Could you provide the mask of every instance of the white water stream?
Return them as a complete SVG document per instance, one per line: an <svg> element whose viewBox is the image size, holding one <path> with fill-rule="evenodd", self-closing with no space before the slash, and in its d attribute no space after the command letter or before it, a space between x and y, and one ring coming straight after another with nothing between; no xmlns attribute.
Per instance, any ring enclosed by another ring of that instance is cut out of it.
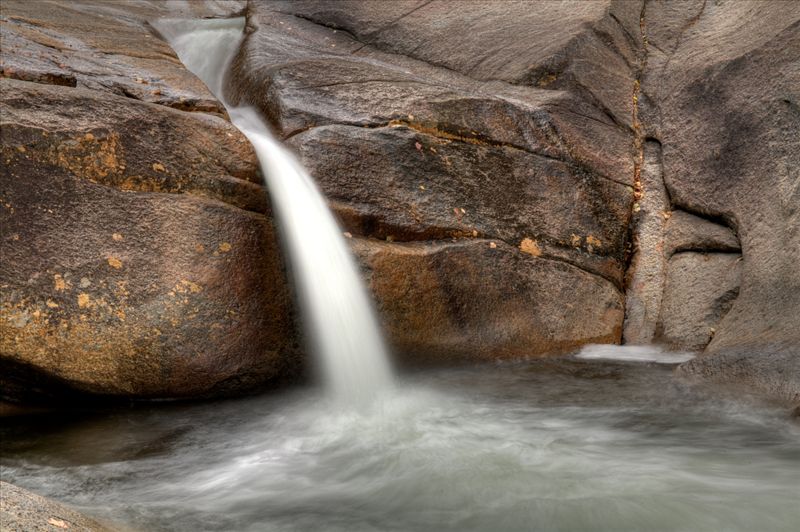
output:
<svg viewBox="0 0 800 532"><path fill-rule="evenodd" d="M387 351L357 268L342 233L310 175L287 149L274 139L256 109L249 107L232 107L227 104L223 89L225 74L243 37L244 18L197 20L163 20L154 24L169 42L187 68L200 78L226 107L232 122L245 134L255 148L289 256L290 267L300 295L303 314L316 353L320 355L324 379L336 398L355 404L364 405L393 386Z"/></svg>

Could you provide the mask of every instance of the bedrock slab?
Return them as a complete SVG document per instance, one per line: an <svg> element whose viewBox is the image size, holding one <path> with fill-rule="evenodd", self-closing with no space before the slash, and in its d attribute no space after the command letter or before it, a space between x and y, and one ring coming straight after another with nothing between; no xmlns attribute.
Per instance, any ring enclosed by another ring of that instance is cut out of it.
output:
<svg viewBox="0 0 800 532"><path fill-rule="evenodd" d="M480 239L445 242L386 243L375 240L353 238L353 248L365 269L368 287L372 290L383 324L396 351L406 364L506 359L568 352L585 343L618 343L621 335L623 296L613 283L563 262L535 257L503 242Z"/></svg>

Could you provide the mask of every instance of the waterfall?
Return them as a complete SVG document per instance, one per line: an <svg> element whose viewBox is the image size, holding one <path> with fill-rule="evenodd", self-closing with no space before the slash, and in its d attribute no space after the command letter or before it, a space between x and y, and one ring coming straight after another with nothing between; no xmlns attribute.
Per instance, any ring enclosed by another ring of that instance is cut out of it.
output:
<svg viewBox="0 0 800 532"><path fill-rule="evenodd" d="M169 42L187 68L199 77L226 107L233 124L245 134L255 149L283 238L294 280L298 290L305 324L315 352L319 354L324 380L337 399L360 404L368 403L379 392L393 386L387 350L368 297L342 232L311 177L294 156L273 137L255 108L230 106L223 96L224 76L243 38L244 18L198 20L162 20L153 24Z"/></svg>

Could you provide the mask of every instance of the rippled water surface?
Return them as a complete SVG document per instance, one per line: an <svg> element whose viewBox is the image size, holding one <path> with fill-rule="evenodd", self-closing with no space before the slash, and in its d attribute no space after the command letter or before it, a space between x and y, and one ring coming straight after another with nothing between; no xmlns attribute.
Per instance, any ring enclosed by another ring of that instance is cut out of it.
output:
<svg viewBox="0 0 800 532"><path fill-rule="evenodd" d="M86 512L143 530L498 530L797 530L800 524L800 428L786 419L785 412L707 396L672 378L672 366L652 363L565 359L431 372L406 378L404 385L359 413L335 406L314 390L298 389L261 397L199 405L177 405L70 418L40 417L33 426L17 422L3 426L2 478L70 504Z"/></svg>

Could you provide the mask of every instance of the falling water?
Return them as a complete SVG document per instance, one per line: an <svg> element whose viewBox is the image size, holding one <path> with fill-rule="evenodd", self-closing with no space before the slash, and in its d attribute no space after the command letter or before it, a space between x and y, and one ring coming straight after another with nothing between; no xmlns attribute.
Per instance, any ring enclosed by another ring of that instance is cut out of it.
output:
<svg viewBox="0 0 800 532"><path fill-rule="evenodd" d="M232 121L247 137L255 148L281 228L309 332L316 352L320 353L325 379L337 398L362 404L367 402L379 392L390 388L392 382L386 349L357 269L342 233L311 177L291 153L273 138L257 111L250 107L230 107L223 97L223 78L243 37L244 18L188 21L162 20L155 24L172 46L187 68L197 75L226 106Z"/></svg>

